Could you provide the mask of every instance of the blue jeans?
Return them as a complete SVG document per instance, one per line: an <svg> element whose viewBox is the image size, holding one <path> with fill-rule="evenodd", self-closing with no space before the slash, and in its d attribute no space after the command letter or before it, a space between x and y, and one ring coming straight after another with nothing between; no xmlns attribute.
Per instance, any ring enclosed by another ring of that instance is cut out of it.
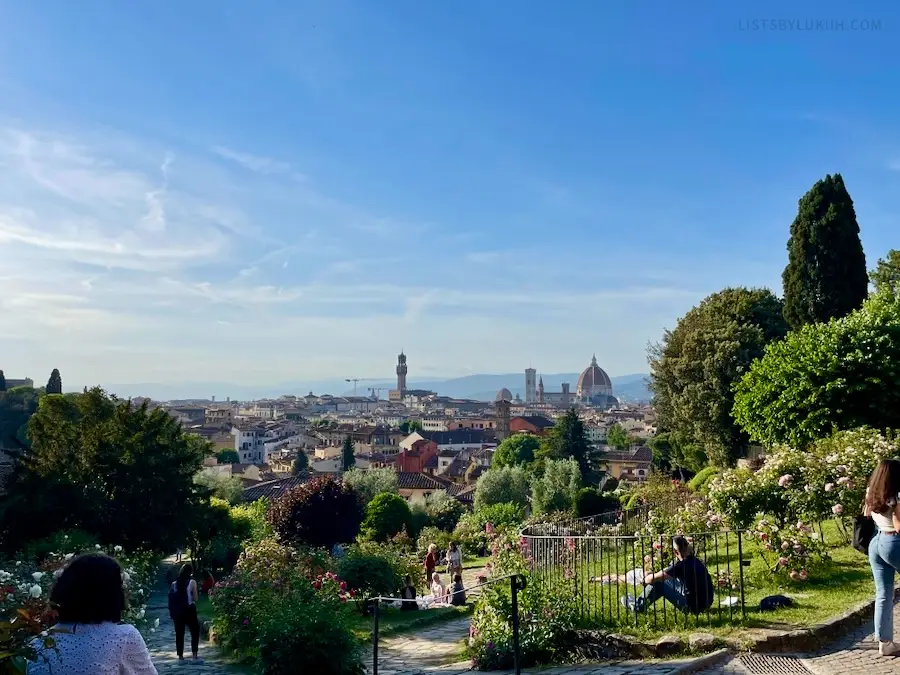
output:
<svg viewBox="0 0 900 675"><path fill-rule="evenodd" d="M683 610L687 608L687 599L683 583L679 580L675 579L665 579L646 586L645 585L643 594L636 599L635 606L635 611L640 612L644 611L657 600L662 597L667 600L676 607Z"/></svg>
<svg viewBox="0 0 900 675"><path fill-rule="evenodd" d="M869 548L869 558L873 573L876 588L875 609L875 631L877 639L885 642L893 640L893 615L894 581L895 572L900 570L900 535L884 535L878 532L871 542Z"/></svg>

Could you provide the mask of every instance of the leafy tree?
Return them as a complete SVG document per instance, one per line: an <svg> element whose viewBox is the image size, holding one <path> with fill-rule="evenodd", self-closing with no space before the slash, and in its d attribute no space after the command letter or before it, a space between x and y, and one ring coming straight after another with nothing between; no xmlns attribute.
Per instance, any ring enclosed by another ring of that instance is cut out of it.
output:
<svg viewBox="0 0 900 675"><path fill-rule="evenodd" d="M410 420L402 423L399 428L402 433L407 435L422 430L422 422L419 420Z"/></svg>
<svg viewBox="0 0 900 675"><path fill-rule="evenodd" d="M591 447L586 434L585 426L574 408L570 408L564 416L558 420L556 424L542 440L539 455L546 459L560 459L573 458L578 464L580 471L585 474L590 471L590 457Z"/></svg>
<svg viewBox="0 0 900 675"><path fill-rule="evenodd" d="M611 426L607 432L607 443L610 447L621 450L629 449L634 439L619 423L616 423Z"/></svg>
<svg viewBox="0 0 900 675"><path fill-rule="evenodd" d="M513 503L498 503L476 509L473 513L466 516L466 518L473 518L477 521L478 529L483 532L488 522L496 528L507 527L519 527L526 519L525 510L521 505Z"/></svg>
<svg viewBox="0 0 900 675"><path fill-rule="evenodd" d="M347 471L355 466L354 443L349 435L345 437L342 447L342 471Z"/></svg>
<svg viewBox="0 0 900 675"><path fill-rule="evenodd" d="M455 527L460 519L464 514L466 510L464 505L458 500L449 496L445 491L439 491L432 494L426 498L426 511L429 518L429 522L442 531L451 532Z"/></svg>
<svg viewBox="0 0 900 675"><path fill-rule="evenodd" d="M853 202L839 173L818 181L799 201L798 213L791 226L788 244L788 263L783 273L784 301L784 317L791 328L841 317L860 307L868 294L868 280L865 259Z"/></svg>
<svg viewBox="0 0 900 675"><path fill-rule="evenodd" d="M653 466L665 472L673 472L677 474L683 479L684 475L683 470L694 472L700 471L708 464L708 458L702 447L695 443L687 441L676 433L672 432L662 432L649 440L648 444L653 454Z"/></svg>
<svg viewBox="0 0 900 675"><path fill-rule="evenodd" d="M528 475L522 467L508 467L494 468L484 473L477 481L475 495L475 508L479 509L491 505L503 503L512 503L524 507L528 507L528 498L530 493Z"/></svg>
<svg viewBox="0 0 900 675"><path fill-rule="evenodd" d="M224 476L206 473L201 471L195 478L195 483L204 487L208 490L213 497L224 501L231 505L235 505L242 500L243 492L243 486L239 478L235 476Z"/></svg>
<svg viewBox="0 0 900 675"><path fill-rule="evenodd" d="M219 451L216 455L217 462L220 464L230 464L239 463L240 459L238 453L234 450L226 450L228 449Z"/></svg>
<svg viewBox="0 0 900 675"><path fill-rule="evenodd" d="M674 330L666 331L661 342L650 349L651 385L661 430L675 435L684 449L697 445L713 464L721 466L731 465L744 452L749 440L732 418L734 397L733 386L753 361L762 355L767 344L784 336L787 330L780 301L768 290L737 288L711 294L679 320Z"/></svg>
<svg viewBox="0 0 900 675"><path fill-rule="evenodd" d="M540 441L536 436L526 433L519 433L511 436L502 441L493 455L492 466L499 468L505 466L523 465L531 463L540 447Z"/></svg>
<svg viewBox="0 0 900 675"><path fill-rule="evenodd" d="M4 373L2 369L0 369L0 392L5 392L7 389L6 381Z"/></svg>
<svg viewBox="0 0 900 675"><path fill-rule="evenodd" d="M337 543L351 543L358 534L363 517L363 510L355 491L329 477L320 477L293 488L273 501L267 515L267 520L273 529L283 541L296 545L331 548Z"/></svg>
<svg viewBox="0 0 900 675"><path fill-rule="evenodd" d="M294 477L302 474L308 470L309 461L307 455L301 449L292 463L291 472Z"/></svg>
<svg viewBox="0 0 900 675"><path fill-rule="evenodd" d="M574 507L577 516L582 518L607 513L620 509L620 502L615 496L608 494L604 494L594 488L585 487L581 489L575 494Z"/></svg>
<svg viewBox="0 0 900 675"><path fill-rule="evenodd" d="M9 449L17 449L26 448L29 444L27 437L27 422L37 409L41 390L28 387L16 387L7 391L0 392L0 447L5 447Z"/></svg>
<svg viewBox="0 0 900 675"><path fill-rule="evenodd" d="M735 420L755 439L765 444L787 443L797 448L803 448L816 439L830 436L832 432L866 426L882 430L900 428L900 298L875 295L862 308L845 317L825 323L809 324L789 334L785 340L770 345L764 357L755 362L737 385L734 409Z"/></svg>
<svg viewBox="0 0 900 675"><path fill-rule="evenodd" d="M62 382L59 370L54 368L51 374L46 387L46 394L62 394Z"/></svg>
<svg viewBox="0 0 900 675"><path fill-rule="evenodd" d="M185 433L177 422L162 409L149 410L146 404L140 406L108 396L101 388L95 388L80 394L43 396L27 427L32 447L25 453L20 471L12 483L0 521L0 540L9 548L60 529L77 528L96 534L103 543L121 544L129 550L167 551L175 544L187 540L197 505L207 500L208 491L193 481L209 451L209 444L193 434Z"/></svg>
<svg viewBox="0 0 900 675"><path fill-rule="evenodd" d="M536 513L548 513L558 511L571 511L574 507L577 494L582 487L581 472L577 461L573 458L561 460L550 460L546 462L543 476L534 482L533 489L533 506Z"/></svg>
<svg viewBox="0 0 900 675"><path fill-rule="evenodd" d="M362 532L366 539L379 542L384 542L401 532L410 530L411 524L411 514L409 506L404 498L397 494L391 493L382 493L375 496L366 507L365 518L362 524Z"/></svg>
<svg viewBox="0 0 900 675"><path fill-rule="evenodd" d="M870 274L870 280L874 288L876 293L884 294L894 297L900 296L900 250L890 250L884 259L879 259L875 268Z"/></svg>
<svg viewBox="0 0 900 675"><path fill-rule="evenodd" d="M365 470L352 468L343 475L343 483L349 487L356 493L363 504L368 504L377 495L381 493L388 493L399 494L399 490L397 474L394 470L388 467Z"/></svg>

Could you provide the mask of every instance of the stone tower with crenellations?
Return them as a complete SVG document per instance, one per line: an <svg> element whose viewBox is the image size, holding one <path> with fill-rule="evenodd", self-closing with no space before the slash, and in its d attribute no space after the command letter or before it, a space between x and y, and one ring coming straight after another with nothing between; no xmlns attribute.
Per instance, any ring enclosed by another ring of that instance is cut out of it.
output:
<svg viewBox="0 0 900 675"><path fill-rule="evenodd" d="M397 391L399 391L401 395L406 391L406 378L408 370L407 367L407 358L402 350L398 357L398 364L396 368L397 378Z"/></svg>

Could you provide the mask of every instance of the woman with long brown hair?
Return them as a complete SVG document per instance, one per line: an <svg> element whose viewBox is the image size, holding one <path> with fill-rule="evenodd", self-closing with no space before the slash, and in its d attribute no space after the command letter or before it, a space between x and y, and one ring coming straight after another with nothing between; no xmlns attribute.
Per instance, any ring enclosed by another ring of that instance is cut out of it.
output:
<svg viewBox="0 0 900 675"><path fill-rule="evenodd" d="M900 508L900 460L882 460L871 476L865 499L865 513L872 516L878 531L869 546L869 557L876 588L875 611L875 633L879 643L879 653L884 656L900 654L900 645L893 642L893 604L895 572L900 571Z"/></svg>

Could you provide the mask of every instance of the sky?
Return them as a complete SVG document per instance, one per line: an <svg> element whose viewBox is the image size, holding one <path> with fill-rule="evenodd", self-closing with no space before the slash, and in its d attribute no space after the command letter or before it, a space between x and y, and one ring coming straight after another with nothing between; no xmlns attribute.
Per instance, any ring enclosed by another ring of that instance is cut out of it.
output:
<svg viewBox="0 0 900 675"><path fill-rule="evenodd" d="M868 263L900 246L900 82L900 4L886 1L852 4L827 0L784 3L412 0L118 2L89 0L0 1L0 366L8 377L31 377L41 384L56 366L69 390L96 383L234 381L256 385L327 378L391 376L400 349L408 355L410 377L446 377L537 368L546 373L579 371L594 353L611 376L646 371L646 347L705 295L728 286L767 286L779 293L789 228L800 196L826 173L841 172L854 199Z"/></svg>

